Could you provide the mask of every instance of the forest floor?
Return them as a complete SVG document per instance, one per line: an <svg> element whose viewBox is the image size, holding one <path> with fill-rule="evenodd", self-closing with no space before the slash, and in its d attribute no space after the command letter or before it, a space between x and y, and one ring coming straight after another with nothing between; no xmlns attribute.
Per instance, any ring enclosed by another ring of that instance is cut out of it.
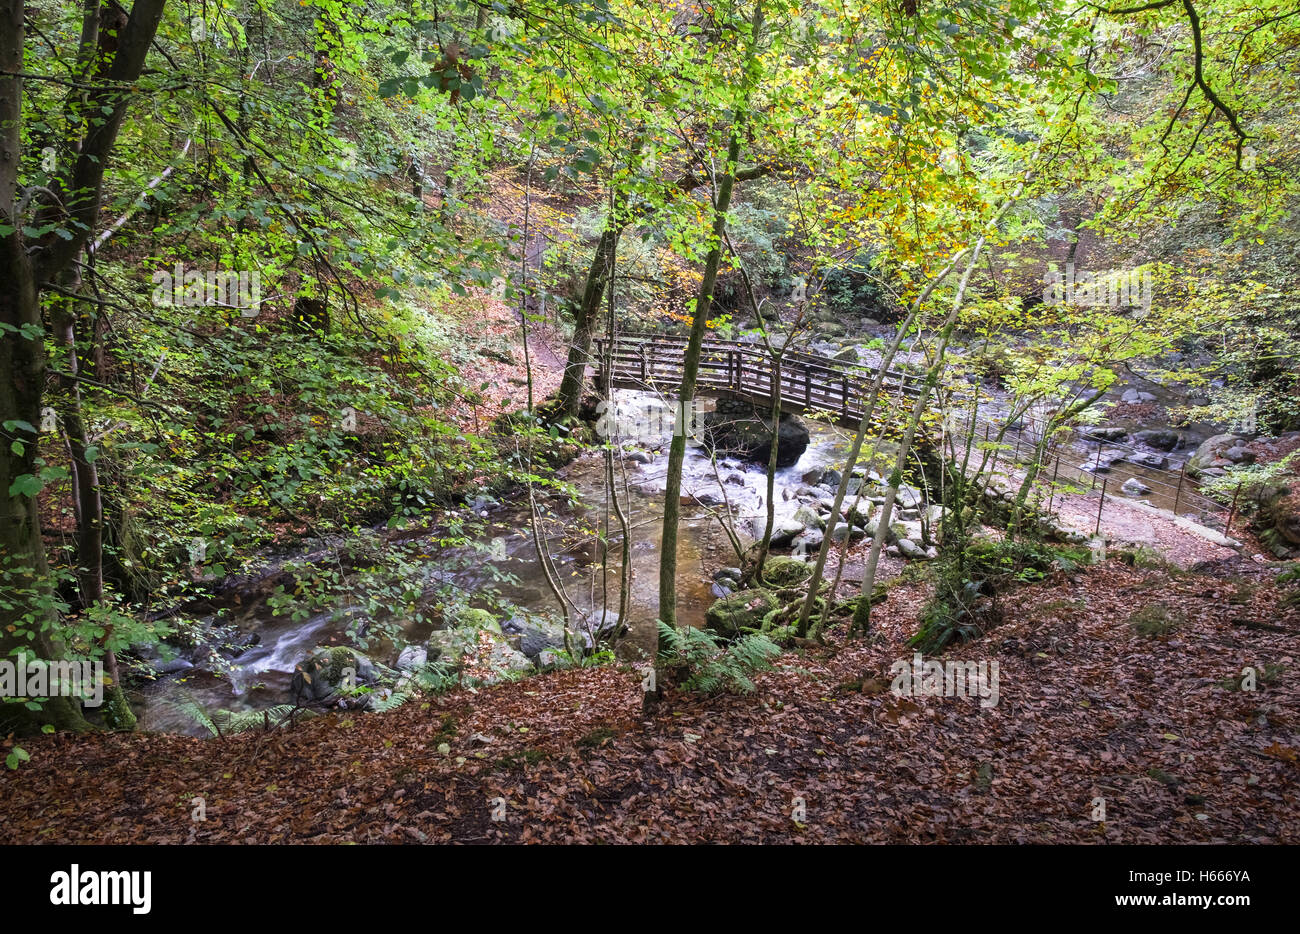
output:
<svg viewBox="0 0 1300 934"><path fill-rule="evenodd" d="M1002 623L944 658L998 662L998 704L984 708L977 697L899 697L889 690L891 662L913 655L904 645L927 593L923 583L898 584L876 614L876 638L822 647L786 653L750 694L705 697L671 692L656 715L642 719L639 673L618 666L573 670L413 702L388 714L331 714L280 730L207 741L164 734L57 735L24 742L33 761L0 777L0 842L689 842L1300 842L1300 688L1295 669L1300 612L1282 605L1273 570L1241 557L1190 572L1171 566L1140 568L1115 560L1016 589L998 599ZM1158 604L1174 625L1164 636L1140 636L1128 623L1135 609ZM1232 680L1249 664L1264 673L1255 691L1236 689ZM207 820L195 822L196 798L202 798Z"/></svg>

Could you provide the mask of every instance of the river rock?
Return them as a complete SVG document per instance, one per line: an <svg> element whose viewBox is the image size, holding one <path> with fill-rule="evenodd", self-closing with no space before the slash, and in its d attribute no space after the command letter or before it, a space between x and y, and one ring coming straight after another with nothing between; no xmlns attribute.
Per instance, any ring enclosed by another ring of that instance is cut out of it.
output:
<svg viewBox="0 0 1300 934"><path fill-rule="evenodd" d="M427 647L418 645L408 645L402 650L397 659L396 666L400 671L408 671L422 668L427 662Z"/></svg>
<svg viewBox="0 0 1300 934"><path fill-rule="evenodd" d="M1255 459L1255 455L1242 445L1235 445L1225 450L1223 456L1234 464L1253 463Z"/></svg>
<svg viewBox="0 0 1300 934"><path fill-rule="evenodd" d="M1132 496L1140 496L1148 494L1152 492L1152 488L1147 485L1137 478L1131 477L1121 485L1121 490L1125 495Z"/></svg>
<svg viewBox="0 0 1300 934"><path fill-rule="evenodd" d="M1300 545L1300 481L1295 481L1277 490L1265 501L1260 511L1259 524L1277 537L1292 545Z"/></svg>
<svg viewBox="0 0 1300 934"><path fill-rule="evenodd" d="M1165 469L1168 465L1168 459L1162 455L1153 453L1137 453L1128 455L1128 461L1133 464L1148 467L1155 469Z"/></svg>
<svg viewBox="0 0 1300 934"><path fill-rule="evenodd" d="M903 557L913 560L924 560L928 558L925 549L908 538L900 538L897 544L898 550Z"/></svg>
<svg viewBox="0 0 1300 934"><path fill-rule="evenodd" d="M741 591L717 601L706 611L706 624L710 629L727 638L733 638L740 635L743 629L760 629L764 617L779 606L775 597L766 590L756 588Z"/></svg>
<svg viewBox="0 0 1300 934"><path fill-rule="evenodd" d="M764 582L773 587L784 588L795 586L809 579L813 569L805 562L796 558L778 556L768 558L764 564L762 577Z"/></svg>
<svg viewBox="0 0 1300 934"><path fill-rule="evenodd" d="M1168 429L1151 429L1137 432L1133 437L1138 441L1159 451L1171 452L1177 449L1182 443L1182 437L1178 432Z"/></svg>
<svg viewBox="0 0 1300 934"><path fill-rule="evenodd" d="M721 399L715 412L706 413L701 417L704 443L718 454L735 456L764 465L768 461L772 439L770 423L752 404L742 401ZM808 446L810 439L808 427L799 416L786 413L779 419L777 435L777 467L788 467L796 463Z"/></svg>
<svg viewBox="0 0 1300 934"><path fill-rule="evenodd" d="M174 674L194 668L194 663L182 657L178 656L166 661L160 660L152 662L151 665L156 673L160 675Z"/></svg>
<svg viewBox="0 0 1300 934"><path fill-rule="evenodd" d="M894 501L901 507L907 509L914 509L920 506L923 498L921 493L913 487L906 485L901 485L898 490Z"/></svg>
<svg viewBox="0 0 1300 934"><path fill-rule="evenodd" d="M792 550L797 554L808 554L818 551L821 547L824 540L824 532L814 528L809 528L796 537L791 544Z"/></svg>
<svg viewBox="0 0 1300 934"><path fill-rule="evenodd" d="M905 521L896 523L891 526L895 539L910 539L915 542L921 541L923 537L923 533L922 524L918 521Z"/></svg>
<svg viewBox="0 0 1300 934"><path fill-rule="evenodd" d="M850 507L848 511L847 517L850 523L859 527L865 527L870 518L873 511L872 503L868 502L855 501Z"/></svg>
<svg viewBox="0 0 1300 934"><path fill-rule="evenodd" d="M777 516L774 521L772 536L770 540L771 548L785 548L790 546L795 537L804 531L804 525L791 517L785 517ZM760 516L753 519L756 539L761 539L766 527L766 518Z"/></svg>
<svg viewBox="0 0 1300 934"><path fill-rule="evenodd" d="M1119 453L1092 456L1083 468L1088 471L1097 474L1106 474L1111 472L1115 465L1123 462L1127 459L1125 454Z"/></svg>
<svg viewBox="0 0 1300 934"><path fill-rule="evenodd" d="M1113 426L1090 426L1082 429L1080 433L1083 437L1096 441L1109 442L1122 442L1128 437L1127 429Z"/></svg>
<svg viewBox="0 0 1300 934"><path fill-rule="evenodd" d="M575 625L580 644L588 651L592 650L599 641L615 638L623 628L619 614L612 610L596 610L579 620Z"/></svg>
<svg viewBox="0 0 1300 934"><path fill-rule="evenodd" d="M831 534L832 541L837 544L844 542L847 536L850 542L854 542L859 541L866 537L868 533L864 530L858 527L840 524L835 527Z"/></svg>
<svg viewBox="0 0 1300 934"><path fill-rule="evenodd" d="M349 647L336 646L315 652L296 666L290 685L290 697L295 704L306 706L312 704L331 704L338 700L349 706L362 708L368 705L369 695L344 696L347 688L376 685L379 680L378 670L372 661L362 653Z"/></svg>
<svg viewBox="0 0 1300 934"><path fill-rule="evenodd" d="M793 514L793 521L799 522L804 529L812 528L820 530L825 528L825 521L815 510L808 506L802 506Z"/></svg>
<svg viewBox="0 0 1300 934"><path fill-rule="evenodd" d="M490 684L509 679L512 676L530 672L534 667L531 659L505 642L494 643L488 655L487 661L489 672L484 679L485 683Z"/></svg>
<svg viewBox="0 0 1300 934"><path fill-rule="evenodd" d="M565 648L564 627L561 622L543 617L528 620L518 635L518 650L530 659L538 660L546 650L561 650Z"/></svg>
<svg viewBox="0 0 1300 934"><path fill-rule="evenodd" d="M1187 470L1194 475L1213 470L1221 471L1235 462L1226 456L1229 450L1241 446L1244 440L1236 434L1225 433L1210 437L1203 442L1187 462Z"/></svg>

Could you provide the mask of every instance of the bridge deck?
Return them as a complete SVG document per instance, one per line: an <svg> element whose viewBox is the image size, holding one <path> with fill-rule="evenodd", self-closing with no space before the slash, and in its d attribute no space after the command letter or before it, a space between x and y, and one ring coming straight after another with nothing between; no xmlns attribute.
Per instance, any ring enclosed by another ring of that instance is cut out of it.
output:
<svg viewBox="0 0 1300 934"><path fill-rule="evenodd" d="M763 411L771 406L774 389L779 389L783 410L793 412L823 412L844 427L857 427L877 372L874 368L792 350L783 355L778 386L775 363L762 345L707 337L703 345L697 380L698 394L725 393L750 400ZM594 339L596 385L635 389L677 394L682 379L687 338L667 335L626 334L617 336L611 349L606 339ZM1024 456L1037 456L1038 436L1005 429L1002 424L977 418L974 428L960 418L949 427L954 439L991 440L997 449L990 472L1001 462L1019 472ZM1186 479L1185 471L1146 468L1142 472L1143 480L1172 497L1175 514L1181 506L1202 517L1225 511L1223 505L1200 494ZM1063 451L1054 440L1044 453L1044 477L1052 477L1052 486L1063 466L1068 477L1083 478L1093 492L1099 480L1095 466L1089 466L1070 450ZM894 400L915 396L921 386L919 378L887 369L881 390ZM1107 501L1107 480L1102 476L1100 496L1103 507ZM607 354L611 363L609 375L603 371Z"/></svg>
<svg viewBox="0 0 1300 934"><path fill-rule="evenodd" d="M764 409L771 406L775 389L779 394L784 411L814 411L827 413L837 422L850 428L858 424L877 371L871 368L797 351L787 351L781 361L779 382L776 376L776 363L762 345L707 337L703 345L697 379L697 393L705 394L726 393L748 399ZM675 393L681 384L687 338L667 335L626 334L617 336L611 348L603 338L593 341L597 384L615 387ZM916 393L919 381L898 371L886 371L882 391L891 395ZM611 362L609 375L604 370L607 355Z"/></svg>

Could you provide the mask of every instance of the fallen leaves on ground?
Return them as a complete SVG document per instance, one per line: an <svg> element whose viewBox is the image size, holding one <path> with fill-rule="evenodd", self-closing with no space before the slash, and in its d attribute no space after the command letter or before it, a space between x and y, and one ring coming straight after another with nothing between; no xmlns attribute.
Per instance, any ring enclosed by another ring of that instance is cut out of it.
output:
<svg viewBox="0 0 1300 934"><path fill-rule="evenodd" d="M944 657L999 662L999 704L986 710L976 698L900 697L879 688L894 660L913 656L904 644L926 595L921 584L899 585L876 613L878 638L826 648L787 653L751 695L671 696L658 715L642 720L639 672L611 667L553 673L472 693L464 690L379 715L330 715L283 731L204 741L172 735L63 735L24 742L33 761L0 778L0 842L141 842L958 842L1043 843L1294 842L1300 838L1297 796L1297 612L1282 606L1270 571L1240 558L1200 573L1133 568L1116 561L1023 588L1001 599L1005 623ZM1187 620L1162 637L1140 637L1127 622L1134 610L1153 603L1178 611ZM1254 692L1233 688L1245 665L1270 673ZM203 797L207 820L193 822L194 798Z"/></svg>

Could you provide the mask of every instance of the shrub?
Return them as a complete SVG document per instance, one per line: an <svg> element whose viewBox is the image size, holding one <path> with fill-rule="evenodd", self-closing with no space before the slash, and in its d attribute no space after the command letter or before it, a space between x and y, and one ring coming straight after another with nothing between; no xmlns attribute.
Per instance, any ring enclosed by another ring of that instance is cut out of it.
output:
<svg viewBox="0 0 1300 934"><path fill-rule="evenodd" d="M751 692L755 686L749 675L771 668L771 659L781 653L781 649L766 635L753 632L724 647L716 635L706 630L688 627L678 630L659 622L660 659L685 670L687 677L679 683L685 690L711 694L727 691Z"/></svg>

